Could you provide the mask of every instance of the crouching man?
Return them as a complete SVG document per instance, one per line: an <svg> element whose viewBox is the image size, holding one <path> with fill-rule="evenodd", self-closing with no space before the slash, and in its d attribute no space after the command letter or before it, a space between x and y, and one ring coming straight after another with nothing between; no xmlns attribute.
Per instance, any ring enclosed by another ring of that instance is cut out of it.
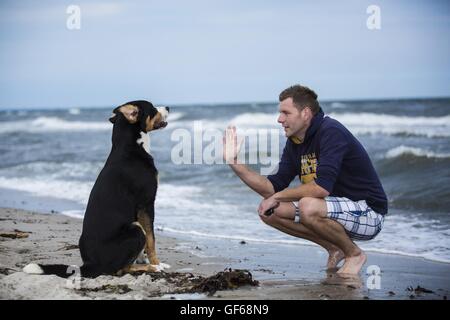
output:
<svg viewBox="0 0 450 320"><path fill-rule="evenodd" d="M293 236L309 240L323 247L329 254L327 269L336 269L340 260L345 259L344 265L336 272L344 274L358 274L366 260L366 255L352 240L371 240L381 231L387 210L387 199L379 178L366 151L358 140L339 122L329 117L325 116L318 102L316 93L307 87L295 85L283 91L279 97L279 114L278 121L283 127L287 140L279 165L278 172L267 177L261 176L245 165L236 162L239 151L235 127L229 127L224 138L224 158L241 180L264 198L258 209L261 220L268 225ZM301 181L301 185L295 188L287 188L297 174Z"/></svg>

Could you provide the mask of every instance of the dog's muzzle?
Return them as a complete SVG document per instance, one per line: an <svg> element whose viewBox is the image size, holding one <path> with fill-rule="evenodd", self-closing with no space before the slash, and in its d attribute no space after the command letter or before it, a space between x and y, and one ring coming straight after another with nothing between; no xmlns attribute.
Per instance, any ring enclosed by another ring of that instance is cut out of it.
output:
<svg viewBox="0 0 450 320"><path fill-rule="evenodd" d="M166 127L168 123L164 121L163 121L159 122L160 123L154 125L154 129L160 129Z"/></svg>
<svg viewBox="0 0 450 320"><path fill-rule="evenodd" d="M158 123L154 125L154 129L160 129L166 127L168 124L168 122L166 121L169 115L169 112L170 108L166 106L161 106L156 108L161 115L161 121Z"/></svg>

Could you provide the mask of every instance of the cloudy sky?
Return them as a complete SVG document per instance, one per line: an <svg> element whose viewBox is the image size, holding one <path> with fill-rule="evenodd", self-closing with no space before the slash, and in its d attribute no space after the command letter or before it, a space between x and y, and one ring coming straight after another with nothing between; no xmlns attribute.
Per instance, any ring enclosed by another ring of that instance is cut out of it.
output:
<svg viewBox="0 0 450 320"><path fill-rule="evenodd" d="M147 99L156 103L179 104L276 101L280 91L291 84L300 83L312 87L323 100L381 98L450 96L450 2L446 0L424 1L365 0L321 1L246 1L238 0L196 1L5 1L0 1L0 109L50 107L80 107L117 105L132 99ZM380 7L381 29L370 30L367 26L369 15L366 10L371 4ZM81 10L80 29L69 30L66 21L73 21L67 11L68 5L77 5Z"/></svg>

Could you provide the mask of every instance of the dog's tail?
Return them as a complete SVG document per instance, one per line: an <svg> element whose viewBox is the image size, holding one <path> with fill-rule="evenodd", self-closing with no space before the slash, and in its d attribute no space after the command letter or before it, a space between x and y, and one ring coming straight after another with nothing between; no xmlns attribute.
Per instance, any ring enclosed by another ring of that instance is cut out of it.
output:
<svg viewBox="0 0 450 320"><path fill-rule="evenodd" d="M64 278L67 278L75 274L83 275L84 268L73 265L74 266L59 264L45 265L32 263L27 265L23 268L23 272L30 274L53 275Z"/></svg>

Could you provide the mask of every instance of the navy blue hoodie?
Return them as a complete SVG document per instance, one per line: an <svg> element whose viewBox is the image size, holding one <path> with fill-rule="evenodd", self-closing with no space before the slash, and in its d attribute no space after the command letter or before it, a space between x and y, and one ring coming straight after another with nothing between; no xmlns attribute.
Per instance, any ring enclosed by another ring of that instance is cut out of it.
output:
<svg viewBox="0 0 450 320"><path fill-rule="evenodd" d="M315 183L329 192L331 196L348 198L354 201L365 200L374 211L383 215L387 214L387 198L377 174L367 153L359 141L339 122L327 116L326 117L321 109L314 117L305 135L304 141L300 143L294 139L288 139L283 152L277 173L268 176L276 193L288 187L297 174L303 183L308 183L315 179Z"/></svg>

